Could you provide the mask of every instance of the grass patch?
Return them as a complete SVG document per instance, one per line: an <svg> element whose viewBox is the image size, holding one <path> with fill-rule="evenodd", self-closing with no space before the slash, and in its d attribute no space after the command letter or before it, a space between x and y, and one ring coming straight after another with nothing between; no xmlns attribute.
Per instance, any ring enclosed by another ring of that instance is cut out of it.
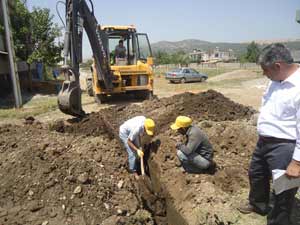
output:
<svg viewBox="0 0 300 225"><path fill-rule="evenodd" d="M24 118L30 116L35 116L48 112L56 110L58 108L57 103L57 97L40 97L36 99L32 99L23 105L23 107L19 109L11 108L13 109L0 109L0 119L10 119L17 118L19 119Z"/></svg>
<svg viewBox="0 0 300 225"><path fill-rule="evenodd" d="M53 96L23 96L23 107L19 109L12 108L13 103L11 101L6 107L6 104L0 102L2 108L0 108L0 120L3 119L21 119L25 118L29 116L35 116L54 111L58 109L57 96L51 95ZM87 94L83 93L81 97L83 107L86 105L92 104L94 103L94 99L88 96Z"/></svg>

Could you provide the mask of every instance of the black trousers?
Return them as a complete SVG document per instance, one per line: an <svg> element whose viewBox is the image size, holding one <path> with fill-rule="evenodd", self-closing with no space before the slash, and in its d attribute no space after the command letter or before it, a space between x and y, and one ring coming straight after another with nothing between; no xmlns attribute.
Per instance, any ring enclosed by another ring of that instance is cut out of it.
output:
<svg viewBox="0 0 300 225"><path fill-rule="evenodd" d="M256 211L261 214L268 214L267 219L267 225L287 225L291 224L290 219L291 212L295 198L297 188L288 190L277 195L273 191L270 195L270 188L271 171L274 169L286 169L292 159L296 141L271 138L266 138L260 137L259 139L250 164L249 173L250 186L249 201L251 205L255 207ZM270 196L272 201L272 207L269 209L269 204Z"/></svg>

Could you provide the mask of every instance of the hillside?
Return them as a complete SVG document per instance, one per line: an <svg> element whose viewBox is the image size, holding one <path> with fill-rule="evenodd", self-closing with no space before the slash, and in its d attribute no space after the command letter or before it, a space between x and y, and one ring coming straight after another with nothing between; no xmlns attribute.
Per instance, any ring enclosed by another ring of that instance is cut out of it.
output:
<svg viewBox="0 0 300 225"><path fill-rule="evenodd" d="M194 49L200 49L204 51L208 51L214 49L218 46L221 51L231 49L235 52L237 56L246 51L246 49L249 43L237 43L215 42L211 42L200 40L192 39L189 39L185 40L175 42L163 41L151 44L153 52L163 51L166 52L171 53L179 51L190 52ZM287 45L287 47L291 49L293 51L300 50L300 40L283 40L279 42L281 42ZM265 41L263 42L257 41L261 47L264 47L265 45L274 42L271 40L269 41Z"/></svg>

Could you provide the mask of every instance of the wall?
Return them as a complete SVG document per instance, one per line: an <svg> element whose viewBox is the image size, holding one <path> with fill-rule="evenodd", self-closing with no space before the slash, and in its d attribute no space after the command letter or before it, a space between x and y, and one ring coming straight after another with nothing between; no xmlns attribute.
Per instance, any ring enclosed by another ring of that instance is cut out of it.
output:
<svg viewBox="0 0 300 225"><path fill-rule="evenodd" d="M8 94L12 93L12 83L11 79L10 74L8 59L7 55L0 54L0 96L2 97ZM28 66L26 62L22 61L17 63L18 72L20 84L21 89L26 91L30 89L32 85L31 80L28 74ZM35 64L32 64L31 67L32 76L35 76L36 71L35 66Z"/></svg>
<svg viewBox="0 0 300 225"><path fill-rule="evenodd" d="M8 57L7 55L0 54L0 75L9 74L10 72L9 66ZM17 62L17 70L19 73L23 72L27 72L28 70L28 64L24 61L19 61L21 62ZM32 71L36 70L36 66L35 63L34 63L30 65L31 72Z"/></svg>
<svg viewBox="0 0 300 225"><path fill-rule="evenodd" d="M0 52L0 75L6 73L8 73L9 66L8 59L8 55L6 54L1 54Z"/></svg>
<svg viewBox="0 0 300 225"><path fill-rule="evenodd" d="M6 52L6 50L4 40L4 36L0 34L0 51L2 52Z"/></svg>

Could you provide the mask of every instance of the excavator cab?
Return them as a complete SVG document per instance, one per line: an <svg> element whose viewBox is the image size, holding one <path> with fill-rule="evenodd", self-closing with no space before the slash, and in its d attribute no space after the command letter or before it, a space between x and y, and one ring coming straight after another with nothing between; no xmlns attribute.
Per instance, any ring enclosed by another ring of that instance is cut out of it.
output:
<svg viewBox="0 0 300 225"><path fill-rule="evenodd" d="M135 65L138 59L146 63L148 58L152 58L152 54L147 34L141 34L136 32L136 28L133 26L103 26L102 29L106 34L108 38L108 47L110 58L110 62L112 66L129 65ZM120 55L120 49L125 51L125 54ZM121 41L121 46L119 45Z"/></svg>
<svg viewBox="0 0 300 225"><path fill-rule="evenodd" d="M92 76L87 78L87 86L89 95L95 97L96 102L101 103L107 101L108 97L116 94L125 93L130 93L141 99L149 99L152 97L153 89L153 76L152 67L153 63L151 47L146 33L137 33L136 28L132 25L129 26L101 26L101 29L107 38L107 54L110 58L110 65L113 76L113 88L111 92L109 92L103 89L98 85L97 76L97 72L95 66L97 63L94 58L94 63L92 67Z"/></svg>

